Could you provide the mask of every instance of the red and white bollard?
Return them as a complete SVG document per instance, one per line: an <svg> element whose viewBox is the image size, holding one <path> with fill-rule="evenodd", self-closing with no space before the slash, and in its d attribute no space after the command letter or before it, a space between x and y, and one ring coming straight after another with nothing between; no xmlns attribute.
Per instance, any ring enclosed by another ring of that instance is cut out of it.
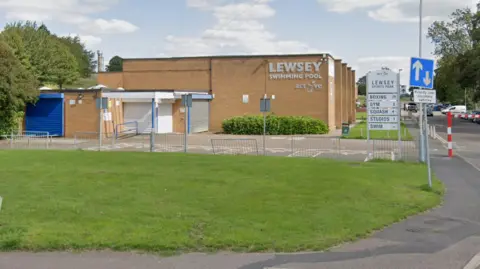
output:
<svg viewBox="0 0 480 269"><path fill-rule="evenodd" d="M449 112L447 114L447 132L448 150L448 157L452 158L453 156L453 152L452 135L452 114L453 113Z"/></svg>

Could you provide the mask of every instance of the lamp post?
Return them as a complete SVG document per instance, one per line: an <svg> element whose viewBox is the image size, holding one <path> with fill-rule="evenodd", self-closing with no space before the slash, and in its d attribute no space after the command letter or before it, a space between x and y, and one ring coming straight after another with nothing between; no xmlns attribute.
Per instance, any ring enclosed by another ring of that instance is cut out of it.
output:
<svg viewBox="0 0 480 269"><path fill-rule="evenodd" d="M424 119L423 114L424 114L425 106L421 103L419 107L420 109L419 117L420 137L420 161L424 163L426 157L425 152L426 147L425 146L425 133L423 133L427 130L423 128L427 128L426 127L424 123ZM419 58L423 57L422 56L422 34L423 12L423 0L419 0L419 49Z"/></svg>

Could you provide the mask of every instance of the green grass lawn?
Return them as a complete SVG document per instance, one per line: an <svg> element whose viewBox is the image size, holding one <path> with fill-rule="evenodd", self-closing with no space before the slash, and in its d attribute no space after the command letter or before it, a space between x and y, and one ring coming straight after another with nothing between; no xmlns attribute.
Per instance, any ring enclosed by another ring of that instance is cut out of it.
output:
<svg viewBox="0 0 480 269"><path fill-rule="evenodd" d="M366 100L366 96L364 95L359 95L358 98L357 98L360 103L361 106L365 105Z"/></svg>
<svg viewBox="0 0 480 269"><path fill-rule="evenodd" d="M352 128L350 130L350 134L347 136L342 136L342 138L347 139L367 139L367 125L366 121L361 123L357 124ZM370 134L371 139L385 139L398 140L398 131L371 131ZM402 123L401 128L401 132L402 140L413 140L412 136L406 127Z"/></svg>
<svg viewBox="0 0 480 269"><path fill-rule="evenodd" d="M439 204L443 193L441 183L435 181L435 191L425 190L426 170L422 165L399 163L351 163L317 159L266 157L133 153L123 152L41 151L0 151L0 195L4 198L0 219L0 250L36 250L88 249L141 250L156 252L176 252L229 250L238 251L286 251L319 250L366 235L372 231Z"/></svg>
<svg viewBox="0 0 480 269"><path fill-rule="evenodd" d="M367 112L356 112L356 120L363 120L365 121L367 116Z"/></svg>

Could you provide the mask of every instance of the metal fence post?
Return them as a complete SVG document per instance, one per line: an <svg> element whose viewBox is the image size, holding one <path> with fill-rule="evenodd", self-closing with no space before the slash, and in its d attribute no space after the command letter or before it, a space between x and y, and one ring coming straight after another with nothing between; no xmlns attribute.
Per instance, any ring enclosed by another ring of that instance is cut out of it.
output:
<svg viewBox="0 0 480 269"><path fill-rule="evenodd" d="M115 147L116 141L116 131L117 130L113 129L112 140L112 151Z"/></svg>
<svg viewBox="0 0 480 269"><path fill-rule="evenodd" d="M267 113L263 112L263 150L265 156L266 154L266 114Z"/></svg>
<svg viewBox="0 0 480 269"><path fill-rule="evenodd" d="M336 138L337 142L336 144L337 148L338 157L342 156L341 155L341 140L340 138Z"/></svg>
<svg viewBox="0 0 480 269"><path fill-rule="evenodd" d="M11 132L10 139L10 148L13 149L13 132Z"/></svg>
<svg viewBox="0 0 480 269"><path fill-rule="evenodd" d="M74 133L74 149L78 149L77 144L77 133Z"/></svg>
<svg viewBox="0 0 480 269"><path fill-rule="evenodd" d="M155 116L156 105L155 98L152 98L152 102L151 107L152 110L151 115L152 125L151 125L150 144L150 152L154 152L155 150L155 143L154 139L155 133L155 126L156 114Z"/></svg>
<svg viewBox="0 0 480 269"><path fill-rule="evenodd" d="M293 157L295 152L294 149L295 145L294 144L295 137L293 134L291 137L291 156Z"/></svg>

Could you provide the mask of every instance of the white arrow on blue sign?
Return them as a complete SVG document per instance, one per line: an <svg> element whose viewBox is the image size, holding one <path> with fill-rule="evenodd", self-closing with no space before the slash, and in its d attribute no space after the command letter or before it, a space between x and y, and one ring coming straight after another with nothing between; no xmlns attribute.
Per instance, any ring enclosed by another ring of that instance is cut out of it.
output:
<svg viewBox="0 0 480 269"><path fill-rule="evenodd" d="M418 87L428 89L433 89L434 71L434 60L429 59L419 58L412 57L410 65L410 86L414 87Z"/></svg>

